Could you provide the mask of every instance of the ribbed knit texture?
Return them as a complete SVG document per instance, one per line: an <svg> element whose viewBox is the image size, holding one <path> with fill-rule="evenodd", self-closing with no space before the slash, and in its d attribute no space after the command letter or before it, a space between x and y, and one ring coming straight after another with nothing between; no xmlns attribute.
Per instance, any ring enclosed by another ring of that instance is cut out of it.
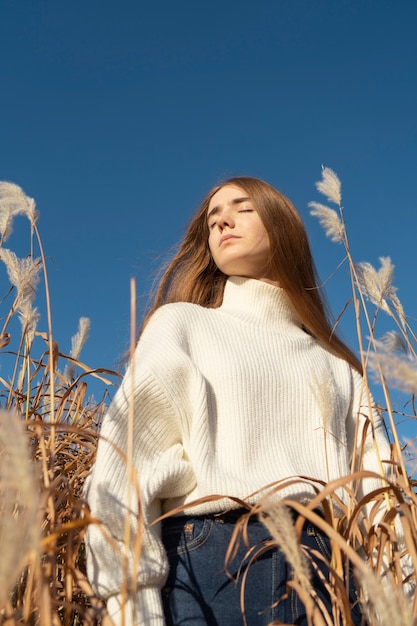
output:
<svg viewBox="0 0 417 626"><path fill-rule="evenodd" d="M88 484L88 499L92 514L104 523L105 534L99 525L90 525L86 538L89 578L96 592L106 599L115 623L121 623L120 608L123 580L122 559L126 512L132 510L132 543L136 535L137 500L133 489L129 505L127 500L126 454L129 402L134 409L134 462L141 491L141 504L146 523L139 571L130 585L128 612L132 617L126 624L162 626L164 621L159 592L167 576L168 564L159 536L159 525L147 526L162 513L208 495L236 496L252 503L260 496L247 497L271 483L297 476L328 481L350 473L357 419L364 421L369 414L361 377L343 360L336 357L303 330L284 290L257 280L235 277L227 281L222 307L210 310L190 303L176 303L163 306L153 315L140 339L132 366L128 371L104 420L96 463ZM309 481L299 479L277 493L277 497L290 497L306 502L315 494ZM380 473L371 432L368 428L368 439L363 450L363 468ZM389 460L390 452L379 418L374 415L374 435L382 459ZM199 514L224 510L231 502L225 499L187 507L187 512ZM368 480L366 490L376 487L375 481Z"/></svg>

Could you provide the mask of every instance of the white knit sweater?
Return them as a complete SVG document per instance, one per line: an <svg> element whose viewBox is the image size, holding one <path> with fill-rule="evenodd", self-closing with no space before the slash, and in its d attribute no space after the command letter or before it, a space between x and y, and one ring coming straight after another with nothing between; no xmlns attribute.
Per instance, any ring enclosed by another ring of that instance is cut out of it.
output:
<svg viewBox="0 0 417 626"><path fill-rule="evenodd" d="M140 485L142 508L147 526L162 513L205 496L216 494L240 497L252 503L260 496L247 497L269 484L296 476L310 477L326 482L350 473L357 421L369 415L361 377L343 360L334 356L304 330L284 290L253 279L233 277L227 281L222 307L210 310L187 302L164 305L153 315L139 341L134 359L104 419L96 462L88 486L88 500L93 516L102 521L104 526L90 524L86 539L89 577L96 592L106 599L115 623L121 623L120 607L124 576L122 562L127 510L132 510L132 546L136 538L137 497L133 486L129 497L126 462L129 411L133 411L133 462ZM137 573L136 580L128 583L138 591L129 592L125 624L164 626L159 590L166 579L168 567L157 524L145 530L139 568L129 565ZM293 481L276 495L306 501L315 493L312 485L306 480ZM380 419L374 414L374 434L382 459L389 459L390 451ZM224 510L232 503L224 499L187 507L187 511L199 514ZM369 428L369 436L364 448L362 467L380 473ZM367 489L377 486L368 481Z"/></svg>

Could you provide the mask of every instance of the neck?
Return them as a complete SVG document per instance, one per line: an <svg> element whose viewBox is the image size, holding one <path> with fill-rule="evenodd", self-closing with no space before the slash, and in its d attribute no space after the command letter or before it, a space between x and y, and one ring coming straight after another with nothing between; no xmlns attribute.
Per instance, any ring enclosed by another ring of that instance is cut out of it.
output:
<svg viewBox="0 0 417 626"><path fill-rule="evenodd" d="M237 276L228 277L225 287L223 301L221 308L223 312L232 314L246 322L253 324L284 328L289 332L300 329L302 325L300 320L285 290L271 281L267 281Z"/></svg>
<svg viewBox="0 0 417 626"><path fill-rule="evenodd" d="M277 287L281 287L280 283L277 281L273 281L272 279L266 278L259 278L255 279L258 280L274 286Z"/></svg>

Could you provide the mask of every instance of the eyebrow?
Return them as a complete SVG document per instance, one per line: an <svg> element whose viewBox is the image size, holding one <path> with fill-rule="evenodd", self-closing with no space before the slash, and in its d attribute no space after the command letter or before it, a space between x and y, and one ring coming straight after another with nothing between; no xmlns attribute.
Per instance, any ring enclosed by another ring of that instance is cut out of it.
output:
<svg viewBox="0 0 417 626"><path fill-rule="evenodd" d="M241 197L239 198L235 198L230 201L230 204L235 205L241 204L241 203L252 200L248 197ZM220 209L220 206L216 206L211 209L207 215L207 220L211 219L210 218L218 213Z"/></svg>

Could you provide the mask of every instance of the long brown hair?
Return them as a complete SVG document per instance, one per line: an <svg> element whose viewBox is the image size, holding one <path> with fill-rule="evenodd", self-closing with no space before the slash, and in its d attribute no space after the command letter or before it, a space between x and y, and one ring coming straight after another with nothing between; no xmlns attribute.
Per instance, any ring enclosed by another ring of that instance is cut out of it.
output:
<svg viewBox="0 0 417 626"><path fill-rule="evenodd" d="M215 308L220 306L223 298L224 287L228 277L217 268L211 256L208 243L209 230L207 220L207 213L210 200L217 191L226 185L234 185L242 189L251 199L269 235L271 255L269 261L269 275L273 277L287 293L305 328L335 354L344 359L361 373L362 369L359 361L352 351L336 336L329 321L323 299L317 285L317 275L311 253L306 231L300 216L291 201L269 184L259 179L251 177L233 177L211 189L201 204L191 221L179 249L163 274L152 305L145 319L144 324L156 309L166 303L181 302L191 302L206 307Z"/></svg>

